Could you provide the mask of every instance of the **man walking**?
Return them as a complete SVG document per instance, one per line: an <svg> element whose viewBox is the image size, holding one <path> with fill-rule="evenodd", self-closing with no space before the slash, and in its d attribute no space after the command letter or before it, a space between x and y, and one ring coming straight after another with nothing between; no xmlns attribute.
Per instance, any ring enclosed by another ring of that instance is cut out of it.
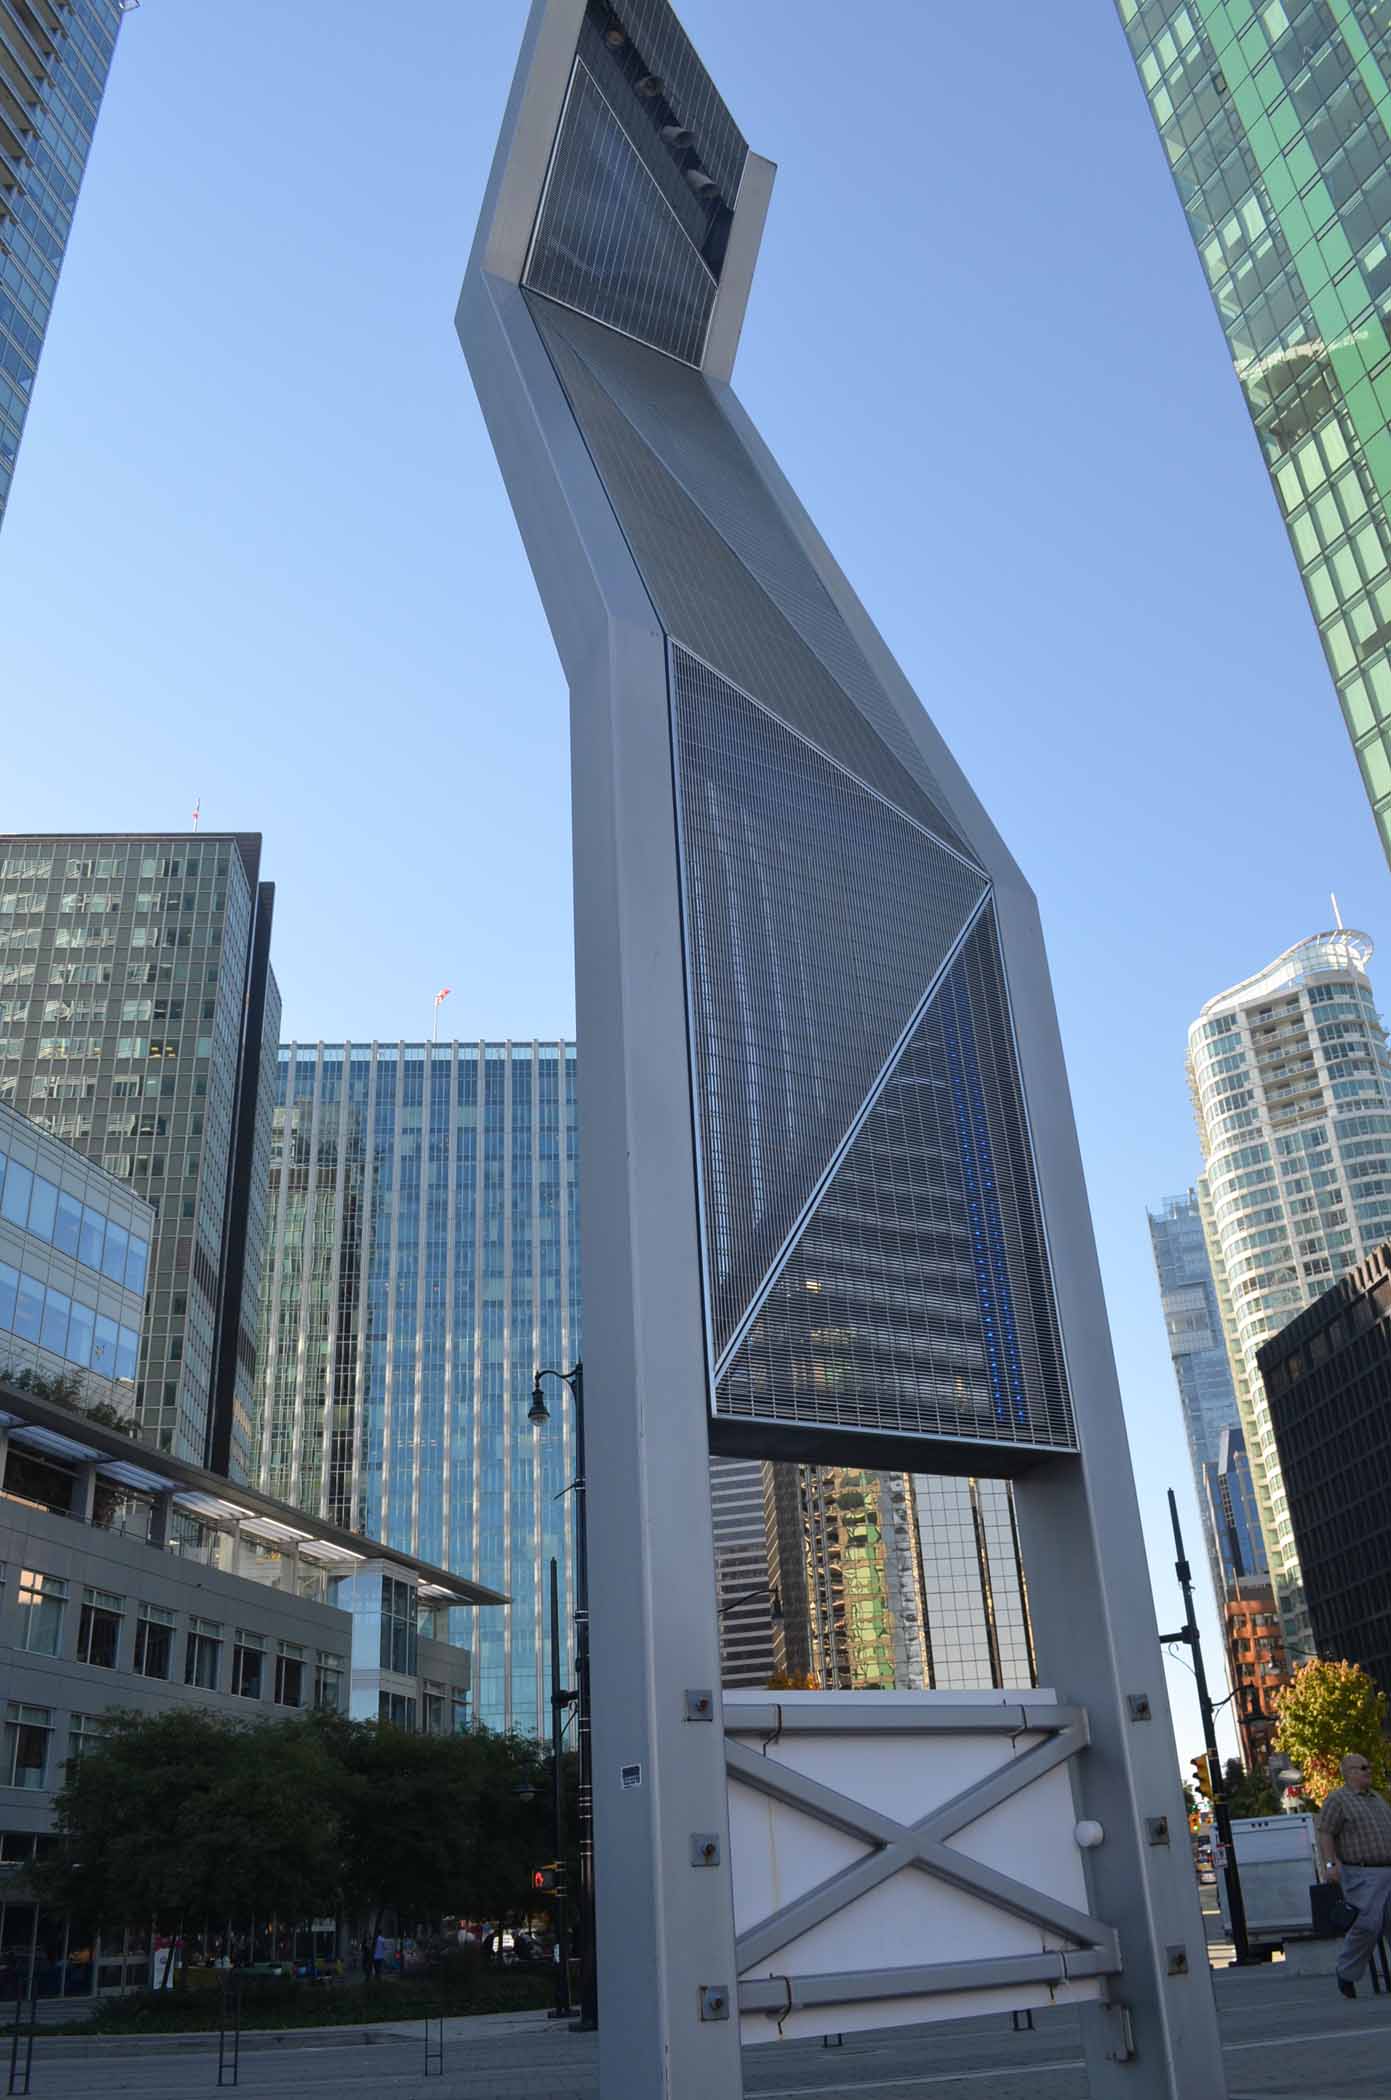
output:
<svg viewBox="0 0 1391 2100"><path fill-rule="evenodd" d="M1372 1787L1372 1767L1366 1758L1356 1752L1343 1758L1340 1768L1344 1784L1329 1794L1319 1815L1318 1832L1327 1878L1340 1885L1344 1898L1358 1913L1337 1957L1336 1974L1340 1992L1349 1999L1356 1996L1356 1980L1364 1973L1375 1945L1387 1928L1391 1899L1391 1803Z"/></svg>

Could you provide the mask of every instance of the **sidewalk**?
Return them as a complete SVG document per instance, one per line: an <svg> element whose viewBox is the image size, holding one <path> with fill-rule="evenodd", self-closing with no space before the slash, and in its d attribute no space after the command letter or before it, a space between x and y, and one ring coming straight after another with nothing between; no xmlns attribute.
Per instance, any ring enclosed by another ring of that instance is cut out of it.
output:
<svg viewBox="0 0 1391 2100"><path fill-rule="evenodd" d="M244 2029L240 2038L241 2053L308 2048L414 2044L423 2048L425 2025L423 2017L409 2020L280 2029ZM140 2056L217 2051L217 2029L162 2035L43 2035L40 2027L44 2060L71 2061L100 2056ZM545 2010L448 2016L442 2021L446 2045L467 2036L476 2042L502 2044L530 2033L569 2032L565 2023L549 2021ZM439 2031L437 2022L431 2022L432 2036Z"/></svg>

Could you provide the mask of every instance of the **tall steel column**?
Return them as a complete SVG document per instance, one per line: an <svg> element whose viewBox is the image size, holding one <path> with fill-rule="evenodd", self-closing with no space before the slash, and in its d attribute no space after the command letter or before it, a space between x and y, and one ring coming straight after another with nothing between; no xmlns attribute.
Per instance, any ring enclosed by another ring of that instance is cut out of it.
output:
<svg viewBox="0 0 1391 2100"><path fill-rule="evenodd" d="M571 689L579 1039L585 1064L583 1217L602 2087L606 2100L724 2100L742 2085L707 1452L1014 1478L1042 1681L1087 1713L1090 1748L1070 1760L1078 1814L1105 1826L1086 1868L1097 1946L1120 1943L1109 2003L1082 2008L1093 2100L1220 2100L1222 2065L1121 1411L1037 912L1029 888L728 386L771 186L665 0L535 0L459 308L458 327Z"/></svg>

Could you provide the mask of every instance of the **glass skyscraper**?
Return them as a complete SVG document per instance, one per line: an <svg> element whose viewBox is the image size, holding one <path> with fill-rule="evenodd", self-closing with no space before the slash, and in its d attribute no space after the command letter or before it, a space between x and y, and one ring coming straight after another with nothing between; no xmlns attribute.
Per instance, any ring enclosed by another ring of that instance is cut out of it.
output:
<svg viewBox="0 0 1391 2100"><path fill-rule="evenodd" d="M1238 1423L1238 1409L1216 1290L1207 1249L1197 1189L1190 1188L1183 1196L1165 1198L1158 1210L1147 1214L1164 1318L1215 1591L1219 1603L1225 1591L1225 1561L1206 1486L1208 1472L1217 1462L1223 1436Z"/></svg>
<svg viewBox="0 0 1391 2100"><path fill-rule="evenodd" d="M123 14L136 0L0 0L0 523L3 519L35 376L85 166Z"/></svg>
<svg viewBox="0 0 1391 2100"><path fill-rule="evenodd" d="M1189 1031L1188 1070L1205 1165L1199 1200L1268 1560L1293 1663L1313 1653L1296 1546L1270 1413L1256 1360L1260 1345L1391 1233L1391 1058L1366 972L1373 945L1367 935L1340 927L1298 943L1262 971L1209 1001Z"/></svg>
<svg viewBox="0 0 1391 2100"><path fill-rule="evenodd" d="M479 1612L458 1634L474 1652L475 1714L489 1726L539 1733L548 1725L547 1560L559 1559L563 1625L573 1609L573 1565L564 1491L574 1472L570 1397L552 1381L550 1428L538 1434L526 1420L535 1367L569 1368L580 1351L574 1045L561 1042L401 1043L282 1045L275 1098L254 1479L265 1491L454 1571L467 1569L512 1599L506 1613Z"/></svg>
<svg viewBox="0 0 1391 2100"><path fill-rule="evenodd" d="M1216 1548L1221 1579L1217 1589L1219 1605L1227 1594L1235 1595L1239 1581L1267 1577L1268 1566L1251 1469L1243 1430L1235 1423L1222 1431L1215 1459L1204 1464L1201 1486L1204 1521L1210 1528Z"/></svg>
<svg viewBox="0 0 1391 2100"><path fill-rule="evenodd" d="M1274 486L1385 847L1391 855L1391 263L1391 12L1383 0L1119 0L1120 13Z"/></svg>
<svg viewBox="0 0 1391 2100"><path fill-rule="evenodd" d="M268 958L274 887L260 880L260 835L195 833L178 835L0 836L0 1098L140 1192L158 1212L136 1396L141 1435L181 1457L237 1474L247 1465L259 1322L258 1294L269 1160L270 1109L281 1001Z"/></svg>

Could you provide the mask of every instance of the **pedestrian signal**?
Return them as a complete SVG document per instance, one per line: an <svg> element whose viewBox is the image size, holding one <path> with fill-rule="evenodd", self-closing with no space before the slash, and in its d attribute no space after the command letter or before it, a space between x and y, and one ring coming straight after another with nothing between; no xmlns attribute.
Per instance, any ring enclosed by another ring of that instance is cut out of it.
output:
<svg viewBox="0 0 1391 2100"><path fill-rule="evenodd" d="M531 1877L531 1886L534 1893L543 1894L551 1894L556 1892L559 1886L559 1873L557 1868L552 1865L534 1870Z"/></svg>

